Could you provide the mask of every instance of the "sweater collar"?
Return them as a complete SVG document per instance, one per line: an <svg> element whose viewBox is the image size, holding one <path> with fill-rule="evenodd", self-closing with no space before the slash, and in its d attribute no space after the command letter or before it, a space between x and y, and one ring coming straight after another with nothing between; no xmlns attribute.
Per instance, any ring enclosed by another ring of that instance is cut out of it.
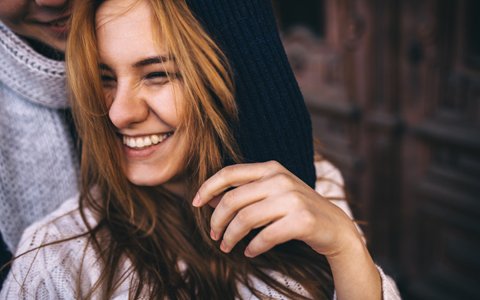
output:
<svg viewBox="0 0 480 300"><path fill-rule="evenodd" d="M0 22L0 82L16 93L22 96L26 100L44 106L51 108L65 108L69 106L67 98L65 72L65 65L63 61L56 61L45 57L33 50L29 45L10 30L7 26Z"/></svg>
<svg viewBox="0 0 480 300"><path fill-rule="evenodd" d="M19 35L21 39L22 39L28 43L36 52L47 58L58 61L64 61L65 57L64 53L58 50L53 48L48 45L34 39L28 38L30 37L21 36Z"/></svg>

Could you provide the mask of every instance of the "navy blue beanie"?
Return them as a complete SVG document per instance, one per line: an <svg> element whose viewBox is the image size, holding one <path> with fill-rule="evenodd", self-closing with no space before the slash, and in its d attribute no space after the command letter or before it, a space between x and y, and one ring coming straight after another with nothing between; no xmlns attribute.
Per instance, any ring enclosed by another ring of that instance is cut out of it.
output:
<svg viewBox="0 0 480 300"><path fill-rule="evenodd" d="M236 89L236 100L239 113L239 123L235 130L235 136L246 162L261 162L271 160L276 160L313 188L316 179L313 161L313 142L311 121L302 96L288 61L279 36L270 0L187 0L189 7L205 29L225 53L233 69Z"/></svg>

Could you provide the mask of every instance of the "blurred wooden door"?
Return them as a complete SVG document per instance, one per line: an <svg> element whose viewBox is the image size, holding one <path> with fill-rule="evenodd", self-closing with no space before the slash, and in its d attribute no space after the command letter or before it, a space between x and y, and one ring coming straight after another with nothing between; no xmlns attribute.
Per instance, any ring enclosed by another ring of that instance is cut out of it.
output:
<svg viewBox="0 0 480 300"><path fill-rule="evenodd" d="M293 1L279 0L275 2L285 34L285 45L311 113L315 136L321 140L324 155L338 165L346 179L357 216L368 223L365 228L374 259L397 279L403 296L407 299L480 299L480 112L480 0L353 0ZM311 16L298 27L292 27L299 19L285 17L288 11L303 11L316 12L319 21L311 22Z"/></svg>

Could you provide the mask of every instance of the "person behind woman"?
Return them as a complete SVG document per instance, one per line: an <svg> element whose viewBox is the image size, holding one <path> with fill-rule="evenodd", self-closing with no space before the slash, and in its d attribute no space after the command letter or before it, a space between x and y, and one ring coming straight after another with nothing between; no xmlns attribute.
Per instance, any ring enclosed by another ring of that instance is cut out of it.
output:
<svg viewBox="0 0 480 300"><path fill-rule="evenodd" d="M66 90L66 78L63 59L66 43L68 27L66 23L71 10L70 0L17 0L13 1L0 1L0 187L0 266L7 262L16 250L23 231L34 222L39 220L59 207L61 203L78 192L79 165L77 143ZM8 270L4 269L0 274L0 289L4 278Z"/></svg>
<svg viewBox="0 0 480 300"><path fill-rule="evenodd" d="M331 299L335 292L338 299L380 299L398 296L393 283L376 268L354 224L347 215L278 162L274 161L246 163L242 146L235 137L235 130L241 130L236 102L234 81L241 82L242 78L233 78L228 59L196 18L185 1L163 0L82 1L75 2L67 55L68 78L73 98L73 110L82 142L82 188L79 197L68 201L58 210L26 231L1 298L17 297L21 294L37 298L136 299L241 299L262 298ZM257 128L266 132L274 128ZM266 119L276 116L264 115Z"/></svg>

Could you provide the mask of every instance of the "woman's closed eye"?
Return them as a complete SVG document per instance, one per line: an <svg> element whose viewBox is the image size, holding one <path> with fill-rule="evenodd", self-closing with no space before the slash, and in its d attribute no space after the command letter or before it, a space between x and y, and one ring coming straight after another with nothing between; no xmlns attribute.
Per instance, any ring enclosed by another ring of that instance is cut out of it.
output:
<svg viewBox="0 0 480 300"><path fill-rule="evenodd" d="M156 84L165 84L177 78L178 77L176 73L174 73L163 71L157 71L155 72L151 72L145 75L145 81L146 79L149 83Z"/></svg>
<svg viewBox="0 0 480 300"><path fill-rule="evenodd" d="M180 76L175 72L157 71L146 73L143 77L139 77L147 84L158 85L163 85L178 78ZM110 88L115 87L117 83L117 78L113 75L108 73L104 73L99 75L103 86L106 88Z"/></svg>
<svg viewBox="0 0 480 300"><path fill-rule="evenodd" d="M116 78L114 76L107 74L101 74L100 77L101 81L103 86L108 87L115 85L116 82Z"/></svg>

